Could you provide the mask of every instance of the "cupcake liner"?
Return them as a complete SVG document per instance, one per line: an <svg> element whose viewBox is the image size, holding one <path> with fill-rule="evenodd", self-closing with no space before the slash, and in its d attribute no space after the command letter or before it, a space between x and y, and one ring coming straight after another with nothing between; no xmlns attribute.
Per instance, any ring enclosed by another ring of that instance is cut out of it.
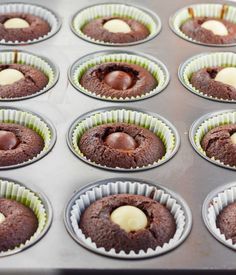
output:
<svg viewBox="0 0 236 275"><path fill-rule="evenodd" d="M5 166L0 166L0 170L3 170L13 168L21 167L32 163L40 159L46 155L53 147L55 143L56 139L56 131L53 125L47 120L37 115L30 111L23 110L15 108L5 107L0 107L0 123L16 123L31 129L38 133L43 139L45 144L43 149L38 155L31 159L27 161L15 165Z"/></svg>
<svg viewBox="0 0 236 275"><path fill-rule="evenodd" d="M174 33L175 33L180 37L190 42L202 45L210 46L223 47L232 46L236 45L236 43L226 44L215 44L205 43L198 41L195 40L183 33L180 28L185 21L191 18L191 17L188 11L189 8L192 8L196 17L202 17L202 16L219 18L221 17L221 13L223 6L222 4L194 4L196 5L191 5L177 11L169 20L170 26ZM231 22L236 23L236 7L227 4L228 10L224 15L223 19L227 20Z"/></svg>
<svg viewBox="0 0 236 275"><path fill-rule="evenodd" d="M220 187L212 191L207 197L204 202L202 212L203 217L205 224L212 235L218 240L225 245L232 249L236 250L236 244L233 244L232 239L226 239L225 235L221 233L219 228L217 228L216 223L217 217L223 208L232 203L236 202L236 184L235 182Z"/></svg>
<svg viewBox="0 0 236 275"><path fill-rule="evenodd" d="M71 83L75 88L83 93L92 97L104 100L111 101L132 101L141 100L155 95L162 91L168 84L169 80L169 74L167 69L165 65L161 62L148 56L133 52L121 51L99 51L86 56L76 61L71 67L69 71L69 78ZM108 97L103 95L99 95L86 89L80 84L80 80L84 73L90 68L100 64L106 63L107 62L124 62L138 65L144 68L151 73L158 83L157 87L153 89L153 90L142 95L141 96L121 98L116 98Z"/></svg>
<svg viewBox="0 0 236 275"><path fill-rule="evenodd" d="M28 65L40 70L42 72L48 77L48 84L41 90L31 95L14 98L1 98L0 96L0 101L14 101L18 100L31 98L40 95L44 93L50 89L55 85L58 80L59 76L59 71L58 67L47 58L24 51L23 51L4 50L0 52L0 64L12 64L14 63Z"/></svg>
<svg viewBox="0 0 236 275"><path fill-rule="evenodd" d="M5 198L15 200L19 202L32 209L37 217L38 221L38 227L36 231L32 237L24 243L20 244L20 245L13 249L9 249L8 251L0 252L0 257L11 255L19 252L27 248L37 242L46 233L50 226L52 218L52 212L50 204L48 200L44 195L37 193L37 194L32 191L25 186L19 183L6 179L0 179L0 198Z"/></svg>
<svg viewBox="0 0 236 275"><path fill-rule="evenodd" d="M95 5L87 7L79 11L73 16L71 24L71 28L74 33L81 38L89 42L103 45L112 46L120 46L133 45L141 43L148 41L152 39L160 32L161 28L161 23L160 19L156 14L151 11L146 9L125 4L120 4L114 3L112 4L106 3L103 4ZM129 18L133 19L138 21L145 25L148 29L150 33L148 37L142 40L137 41L128 43L116 43L106 42L94 39L88 36L81 31L82 27L91 20L108 16L117 16Z"/></svg>
<svg viewBox="0 0 236 275"><path fill-rule="evenodd" d="M155 256L159 255L171 250L176 247L181 243L182 243L189 233L191 229L191 213L186 203L179 196L167 189L144 181L126 179L123 178L119 179L109 179L104 181L100 181L87 187L86 187L74 195L67 206L65 214L66 225L73 238L83 246L97 253L107 256L113 257L134 259ZM126 193L146 196L151 198L166 206L174 217L176 222L176 232L172 239L167 243L154 249L149 248L147 251L141 250L137 254L133 251L126 253L123 251L116 253L114 249L107 251L103 248L98 248L94 242L89 237L87 238L82 232L78 225L82 212L91 204L95 201L107 196L117 194L126 194Z"/></svg>
<svg viewBox="0 0 236 275"><path fill-rule="evenodd" d="M0 41L0 45L21 45L30 44L42 41L47 39L51 37L56 34L59 30L61 26L61 22L57 14L49 9L39 5L35 5L23 3L2 3L4 4L0 4L0 14L9 13L28 13L33 15L38 16L46 21L47 21L51 28L51 29L48 34L45 35L36 39L19 42L20 41L5 41L5 39L1 39Z"/></svg>
<svg viewBox="0 0 236 275"><path fill-rule="evenodd" d="M94 110L94 112L90 112L76 119L69 129L67 139L68 144L73 153L82 160L89 164L93 165L100 168L117 171L133 171L149 169L160 165L164 163L170 159L178 150L180 144L180 140L179 135L177 131L173 125L168 121L159 115L131 108L127 109L120 107L108 107L110 108ZM150 130L158 136L162 141L166 149L166 153L163 157L152 164L146 166L134 168L127 169L123 168L113 168L101 165L91 161L85 157L78 147L78 143L83 134L89 129L94 127L98 125L109 123L115 123L117 122L121 122L133 124L143 127Z"/></svg>
<svg viewBox="0 0 236 275"><path fill-rule="evenodd" d="M236 110L225 110L221 111L215 112L205 115L193 123L190 129L189 135L191 144L198 154L207 160L219 166L230 169L235 170L236 170L236 167L225 164L219 160L218 160L213 157L211 158L207 157L206 153L201 146L201 141L206 134L212 129L221 125L234 124L236 123Z"/></svg>
<svg viewBox="0 0 236 275"><path fill-rule="evenodd" d="M234 103L236 102L236 100L231 99L233 100L219 98L215 97L205 94L197 89L191 84L190 79L193 73L196 72L201 69L209 67L221 66L226 67L236 67L236 54L232 52L217 52L213 53L205 53L198 55L196 55L192 57L186 61L181 65L180 65L178 73L179 74L179 78L182 84L190 91L195 94L208 99L221 102Z"/></svg>

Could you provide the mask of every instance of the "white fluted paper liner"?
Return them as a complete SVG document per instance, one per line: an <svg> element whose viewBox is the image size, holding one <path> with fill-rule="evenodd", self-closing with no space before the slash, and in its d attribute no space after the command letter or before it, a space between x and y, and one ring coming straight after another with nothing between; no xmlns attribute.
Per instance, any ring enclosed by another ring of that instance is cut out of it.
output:
<svg viewBox="0 0 236 275"><path fill-rule="evenodd" d="M176 245L181 237L186 223L186 219L185 214L178 201L169 194L164 191L154 187L147 184L142 184L138 182L120 181L110 182L106 184L95 187L81 195L79 199L76 200L72 208L70 218L72 226L77 237L81 240L90 248L95 249L99 252L105 253L111 256L149 256L161 254L165 251L169 250ZM107 196L117 194L133 194L146 196L148 197L155 189L155 193L153 199L157 201L166 207L171 213L173 215L176 222L176 231L172 239L171 239L161 247L162 246L158 246L155 250L150 248L146 251L140 250L138 254L133 251L127 254L123 251L116 253L114 249L107 251L103 248L98 248L94 242L92 242L91 238L85 236L79 227L80 216L87 207L95 201Z"/></svg>
<svg viewBox="0 0 236 275"><path fill-rule="evenodd" d="M0 14L13 13L27 13L41 18L46 21L49 25L51 29L47 34L43 36L36 39L24 41L20 42L16 40L14 41L5 41L5 39L0 40L0 44L13 44L17 45L24 44L28 44L40 41L50 37L55 34L58 30L60 25L59 19L53 12L48 9L41 6L23 3L7 3L3 4L0 4Z"/></svg>
<svg viewBox="0 0 236 275"><path fill-rule="evenodd" d="M91 95L98 98L106 100L118 101L135 100L140 100L158 93L162 91L167 85L169 80L169 76L168 72L166 68L163 64L158 61L154 62L147 58L132 54L120 53L122 54L109 54L101 56L96 57L85 62L76 68L72 74L72 80L74 85L81 91L86 94ZM107 63L108 62L124 62L141 66L142 67L151 73L158 83L156 88L140 96L134 96L123 98L119 97L119 98L101 95L95 93L88 90L81 85L80 81L84 73L92 67L101 64Z"/></svg>
<svg viewBox="0 0 236 275"><path fill-rule="evenodd" d="M221 4L194 4L196 5L191 5L184 8L180 10L173 16L172 21L173 28L176 33L181 37L192 42L200 44L207 44L205 43L201 43L201 41L199 41L195 40L190 37L189 37L184 33L180 29L184 22L191 18L191 17L188 11L188 8L192 8L194 13L195 17L209 17L220 18L223 5ZM224 19L234 23L236 23L236 7L228 5L228 10L224 15Z"/></svg>
<svg viewBox="0 0 236 275"><path fill-rule="evenodd" d="M22 111L14 109L1 109L1 106L0 108L0 122L3 123L13 123L22 125L33 130L37 133L43 138L44 142L44 147L42 151L36 156L32 159L29 160L25 162L24 163L31 162L39 158L46 153L49 149L51 145L52 138L52 134L53 134L50 129L46 122L45 122L39 117L35 115L25 111ZM22 164L22 163L19 163L19 165Z"/></svg>
<svg viewBox="0 0 236 275"><path fill-rule="evenodd" d="M141 23L147 27L150 33L146 39L129 43L122 43L122 45L138 43L141 41L145 41L149 40L158 34L161 28L161 22L159 18L155 14L155 20L146 12L136 7L128 5L122 4L101 4L99 5L91 6L79 12L73 17L72 22L72 27L76 34L82 38L86 39L88 41L105 45L115 45L120 43L114 43L97 40L84 34L81 30L85 24L94 19L101 18L101 17L118 16L126 18L130 18L135 20Z"/></svg>
<svg viewBox="0 0 236 275"><path fill-rule="evenodd" d="M204 136L211 130L219 126L230 124L236 124L236 112L224 112L224 113L216 115L204 121L198 128L196 132L194 137L194 141L198 151L202 154L207 157L206 153L203 149L201 145L201 142ZM231 167L236 168L235 166L231 166L227 164L225 164L219 160L218 160L213 157L210 159L212 160L216 163L218 163L227 167Z"/></svg>
<svg viewBox="0 0 236 275"><path fill-rule="evenodd" d="M210 229L216 236L224 242L229 245L233 248L236 249L236 244L233 244L232 239L226 239L225 235L221 233L219 228L216 225L216 223L217 217L222 210L227 206L232 203L236 202L236 187L234 186L232 187L227 189L222 192L218 193L212 200L207 212L207 218L209 223Z"/></svg>
<svg viewBox="0 0 236 275"><path fill-rule="evenodd" d="M196 72L201 69L211 67L215 67L219 66L224 67L236 67L236 54L232 52L217 52L213 53L209 53L198 55L194 57L191 58L184 63L182 69L181 68L182 73L181 77L185 85L193 92L208 98L210 99L214 99L231 102L235 102L235 100L230 100L214 97L210 95L206 94L205 94L197 89L192 85L190 81L192 74Z"/></svg>
<svg viewBox="0 0 236 275"><path fill-rule="evenodd" d="M24 247L29 245L37 239L44 229L47 221L47 214L44 206L43 203L39 197L33 192L29 189L23 186L16 183L5 180L0 180L0 198L5 198L15 200L19 202L32 209L38 220L38 227L36 231L32 237L24 243L20 244L19 246L14 249L10 249L7 251L1 252L0 250L0 257L3 256L11 254L20 250L24 249Z"/></svg>
<svg viewBox="0 0 236 275"><path fill-rule="evenodd" d="M58 72L56 71L55 66L53 69L52 67L47 60L43 59L43 58L33 54L21 51L17 51L17 64L22 64L31 66L39 70L45 74L48 78L48 82L46 86L41 90L31 95L22 97L12 98L14 100L19 99L31 97L41 94L47 91L48 90L55 84ZM13 51L4 51L0 52L0 64L13 64L14 62L15 57L16 53ZM0 100L10 100L11 98L1 98L0 96Z"/></svg>
<svg viewBox="0 0 236 275"><path fill-rule="evenodd" d="M86 157L80 150L78 144L80 139L85 132L90 129L94 127L102 124L122 122L126 123L133 124L143 127L151 131L157 135L162 141L165 147L166 151L165 155L159 160L145 167L151 167L156 164L162 161L171 157L174 150L176 146L176 137L169 126L159 119L149 114L136 111L132 110L121 109L119 110L114 110L101 112L90 116L79 122L75 128L72 135L72 144L76 154L89 161ZM129 170L140 168L142 167L137 167L136 168L132 168ZM102 167L107 167L102 165L95 163Z"/></svg>

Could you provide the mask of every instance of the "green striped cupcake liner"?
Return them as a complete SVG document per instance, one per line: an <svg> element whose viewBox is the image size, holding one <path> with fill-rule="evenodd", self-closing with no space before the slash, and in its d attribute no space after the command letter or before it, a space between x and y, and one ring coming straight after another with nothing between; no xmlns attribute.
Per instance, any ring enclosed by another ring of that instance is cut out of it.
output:
<svg viewBox="0 0 236 275"><path fill-rule="evenodd" d="M204 158L209 161L219 166L233 170L236 170L236 166L231 166L227 164L225 164L219 160L214 158L215 157L210 158L207 156L201 145L201 142L204 136L211 130L219 126L231 124L236 124L236 110L222 110L224 111L220 111L207 114L202 117L193 123L190 129L189 135L190 139L192 145L196 151L198 153Z"/></svg>
<svg viewBox="0 0 236 275"><path fill-rule="evenodd" d="M71 28L74 33L81 38L89 42L102 45L111 46L120 46L133 45L145 42L150 40L154 38L161 30L161 20L156 14L149 10L143 8L132 6L127 4L109 3L104 3L102 4L89 6L79 11L73 16L71 24ZM90 21L98 18L105 17L109 16L116 16L133 19L145 25L148 29L150 33L148 37L142 40L137 41L129 43L116 43L106 42L93 39L85 34L80 30Z"/></svg>
<svg viewBox="0 0 236 275"><path fill-rule="evenodd" d="M187 6L179 10L171 17L169 21L171 29L180 37L184 39L193 43L209 46L223 47L232 46L236 45L236 43L226 44L210 44L197 41L188 36L184 33L181 31L181 27L187 20L191 18L191 16L188 11L189 8L192 8L193 12L196 17L207 17L220 18L223 7L223 4L197 4L193 5ZM224 15L223 19L227 20L231 22L236 23L236 8L235 6L227 5L228 9L226 13Z"/></svg>
<svg viewBox="0 0 236 275"><path fill-rule="evenodd" d="M76 89L85 94L89 96L97 98L102 100L113 101L132 101L141 100L155 95L161 92L168 85L170 77L168 71L166 67L163 63L158 60L143 54L131 52L123 51L100 51L88 55L76 61L71 67L69 71L69 78L72 84ZM123 98L109 97L103 95L99 95L93 92L88 90L81 85L80 81L85 72L91 68L97 65L103 64L109 62L123 62L131 64L139 65L151 73L158 83L157 87L150 91L140 96Z"/></svg>
<svg viewBox="0 0 236 275"><path fill-rule="evenodd" d="M190 81L192 74L203 68L222 66L223 67L236 67L236 54L232 52L217 52L213 53L203 53L192 57L180 65L178 75L179 73L179 78L182 84L190 91L195 94L208 99L221 102L234 103L236 102L236 100L224 99L215 97L205 94L197 89L192 85Z"/></svg>
<svg viewBox="0 0 236 275"><path fill-rule="evenodd" d="M56 131L53 125L47 120L35 114L30 111L21 110L16 108L4 107L0 107L0 123L13 123L18 124L31 129L37 133L43 138L44 142L44 147L42 151L38 155L31 159L27 161L15 165L5 166L0 166L0 170L19 167L27 165L32 163L40 159L46 155L53 147L55 143L56 139Z"/></svg>
<svg viewBox="0 0 236 275"><path fill-rule="evenodd" d="M0 96L0 101L13 101L30 98L43 94L54 86L58 80L59 74L59 70L57 66L48 59L45 57L39 56L25 51L17 50L18 51L10 50L4 50L0 52L0 64L11 64L15 63L19 64L28 65L33 67L39 70L44 73L47 77L48 78L48 82L46 86L41 90L31 95L21 97L13 98L1 98Z"/></svg>
<svg viewBox="0 0 236 275"><path fill-rule="evenodd" d="M21 244L13 249L10 249L6 251L0 251L0 257L11 255L19 252L29 247L38 241L48 230L51 223L52 215L52 211L49 202L45 196L40 194L37 194L25 186L19 183L14 182L6 179L0 179L0 198L4 198L14 200L28 207L33 211L36 216L38 220L38 227L36 231L32 237L24 243Z"/></svg>
<svg viewBox="0 0 236 275"><path fill-rule="evenodd" d="M174 156L174 155L178 150L180 144L180 140L179 135L177 131L173 125L167 120L160 116L156 114L129 108L127 109L120 107L117 108L111 107L104 109L99 109L93 112L88 113L77 119L75 121L70 128L68 134L68 144L73 153L82 160L94 166L110 170L119 171L133 171L149 169L160 165L164 163ZM110 123L116 123L121 122L137 125L145 128L151 131L157 135L162 141L164 145L166 150L166 154L159 160L147 166L140 167L128 169L118 168L113 168L101 165L91 161L84 156L80 149L78 145L79 141L84 133L88 130L99 125Z"/></svg>

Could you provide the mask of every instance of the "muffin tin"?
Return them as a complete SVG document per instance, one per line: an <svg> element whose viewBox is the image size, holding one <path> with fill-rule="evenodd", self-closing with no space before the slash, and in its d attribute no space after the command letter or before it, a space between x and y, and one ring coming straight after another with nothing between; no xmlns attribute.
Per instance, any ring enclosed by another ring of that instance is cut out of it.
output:
<svg viewBox="0 0 236 275"><path fill-rule="evenodd" d="M67 72L73 62L93 52L107 49L96 44L87 42L75 36L71 31L69 27L71 17L75 11L82 9L88 5L87 1L50 1L42 0L41 4L63 17L63 24L59 33L55 36L40 43L20 47L37 55L45 55L56 62L60 70L60 77L57 84L49 92L27 100L3 103L8 107L33 110L36 114L41 113L51 120L57 131L57 144L46 157L30 165L15 169L1 171L1 177L19 181L24 184L37 186L45 193L50 200L53 207L54 216L52 226L46 235L35 245L21 253L0 259L0 272L14 274L27 272L38 274L45 272L52 274L59 270L76 271L86 274L104 272L119 273L126 269L128 274L137 274L141 271L146 274L164 270L168 274L178 270L180 274L192 270L200 270L206 274L217 270L228 269L224 272L235 270L235 252L218 242L208 231L202 219L201 210L204 200L209 192L219 186L235 181L235 171L215 165L199 156L192 147L189 141L188 132L193 122L208 113L234 108L232 104L207 100L191 93L179 82L177 73L179 65L189 58L203 52L219 52L223 48L206 47L188 42L175 35L169 28L167 19L177 11L186 5L186 1L180 0L154 1L146 0L145 7L160 16L163 28L159 35L145 43L122 49L147 54L162 61L167 67L171 77L171 81L164 91L159 94L144 100L122 104L123 108L133 108L159 114L175 125L181 140L181 145L175 157L164 164L153 169L130 173L107 171L96 168L76 158L67 147L66 140L66 134L73 120L95 109L116 108L118 103L101 101L78 92L68 81ZM146 182L160 183L167 188L177 193L186 200L193 215L193 226L189 237L177 248L159 257L152 257L147 259L131 260L108 258L89 251L76 243L66 231L63 220L63 213L66 204L71 196L90 182L112 178L116 178L121 177L142 179ZM127 4L144 6L144 1L129 0ZM236 51L232 46L224 49L228 52ZM192 3L204 3L204 0L193 0ZM9 46L1 46L1 50L9 50ZM216 0L207 0L212 3L222 1ZM96 0L92 0L90 4L98 4Z"/></svg>

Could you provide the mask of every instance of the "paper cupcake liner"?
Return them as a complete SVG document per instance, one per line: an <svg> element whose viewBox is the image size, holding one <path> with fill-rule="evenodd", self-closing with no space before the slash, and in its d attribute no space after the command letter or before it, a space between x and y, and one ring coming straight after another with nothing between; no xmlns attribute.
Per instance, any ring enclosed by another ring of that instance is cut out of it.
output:
<svg viewBox="0 0 236 275"><path fill-rule="evenodd" d="M111 101L132 101L141 100L155 95L162 91L168 84L169 80L169 74L167 69L165 65L158 60L154 60L147 56L132 52L112 51L104 51L100 52L96 52L86 56L78 60L74 63L70 69L69 76L72 85L78 90L85 94L99 99ZM150 91L140 96L133 96L124 98L108 97L103 95L99 95L94 92L89 91L80 84L80 80L84 73L92 67L107 62L124 62L138 65L142 67L151 73L158 83L157 87Z"/></svg>
<svg viewBox="0 0 236 275"><path fill-rule="evenodd" d="M77 119L75 121L70 128L68 134L68 144L73 153L82 160L94 166L110 170L119 171L133 171L149 169L160 165L169 160L176 153L178 149L180 144L180 140L179 135L177 131L173 125L168 121L162 117L156 114L150 113L129 108L130 109L125 109L121 107L115 108L114 106L109 108L96 110L93 112L88 113ZM166 153L163 157L152 164L146 166L134 168L127 169L123 168L113 168L101 165L91 161L85 157L79 148L78 143L83 134L88 130L96 126L103 124L111 123L115 123L117 122L122 122L126 123L133 124L143 127L151 131L157 135L162 141L166 149Z"/></svg>
<svg viewBox="0 0 236 275"><path fill-rule="evenodd" d="M12 64L14 63L28 65L33 67L39 70L45 74L48 78L48 84L41 90L31 95L14 98L1 98L0 96L0 101L13 101L30 98L43 94L54 86L58 80L59 75L59 71L55 64L53 64L50 60L45 57L43 57L24 51L20 51L4 50L0 52L0 64ZM17 62L15 59L16 54L17 56Z"/></svg>
<svg viewBox="0 0 236 275"><path fill-rule="evenodd" d="M101 181L89 186L83 190L80 191L73 197L68 205L66 213L68 222L72 230L72 233L77 241L87 248L95 252L108 256L113 257L134 259L155 256L159 255L171 250L184 241L191 229L191 213L188 207L182 198L165 188L137 180L123 179L108 179L110 180ZM176 222L176 231L173 237L161 247L160 245L155 249L150 248L146 251L140 250L138 254L133 251L126 253L123 251L116 253L114 249L107 251L103 248L98 248L91 238L85 236L78 225L81 215L86 208L95 201L107 196L115 194L135 194L150 197L168 208L172 215L173 215Z"/></svg>
<svg viewBox="0 0 236 275"><path fill-rule="evenodd" d="M44 142L44 147L42 151L38 155L33 158L29 160L15 165L5 166L0 166L0 170L3 170L11 168L15 168L27 165L32 163L40 159L46 155L53 147L55 143L56 139L56 131L53 125L47 120L35 114L30 111L21 110L16 108L4 107L0 107L0 123L15 123L26 127L31 129L37 133L43 138Z"/></svg>
<svg viewBox="0 0 236 275"><path fill-rule="evenodd" d="M208 229L214 237L224 244L232 249L236 250L236 244L233 244L232 239L226 239L225 235L223 234L217 226L216 223L217 218L220 212L228 205L232 203L236 202L236 183L234 182L235 183L228 184L214 190L208 195L204 202L203 207L202 213L204 221Z"/></svg>
<svg viewBox="0 0 236 275"><path fill-rule="evenodd" d="M178 72L180 81L187 89L195 94L200 96L206 98L216 101L231 103L235 103L236 101L236 100L232 100L219 98L215 97L205 94L197 89L191 84L190 79L193 73L196 72L201 69L209 67L221 66L226 67L236 67L236 54L232 52L217 52L213 53L205 53L198 55L193 56L181 65Z"/></svg>
<svg viewBox="0 0 236 275"><path fill-rule="evenodd" d="M231 166L227 164L225 164L219 160L215 159L214 157L210 158L207 156L201 145L201 142L204 136L212 129L222 125L232 124L236 124L236 110L225 110L217 112L211 113L210 113L202 117L196 121L195 121L191 127L189 135L191 143L195 150L203 157L209 161L219 166L221 166L229 169L236 170L236 166Z"/></svg>
<svg viewBox="0 0 236 275"><path fill-rule="evenodd" d="M23 3L2 3L4 4L0 4L0 14L9 13L28 13L39 17L47 21L50 26L51 30L45 35L36 39L19 42L20 41L5 41L5 39L1 39L0 41L0 45L19 45L30 44L42 41L53 36L54 35L58 32L61 26L61 23L59 17L55 13L48 9L42 6Z"/></svg>
<svg viewBox="0 0 236 275"><path fill-rule="evenodd" d="M113 4L105 3L103 4L95 5L87 7L79 11L73 16L71 24L71 28L74 33L81 38L89 42L103 45L118 46L134 45L148 41L155 37L161 30L161 22L159 17L151 11L146 9L125 4L119 4L115 3ZM106 42L94 39L88 36L81 31L81 28L90 21L102 17L106 17L108 16L117 16L129 18L133 19L145 25L148 29L150 33L148 37L142 40L137 41L128 43L116 43Z"/></svg>
<svg viewBox="0 0 236 275"><path fill-rule="evenodd" d="M32 209L38 220L38 227L36 231L32 237L24 243L21 244L13 249L10 249L6 251L0 251L0 257L11 255L21 251L27 248L32 245L40 239L48 230L51 223L52 215L52 211L49 202L45 196L40 196L36 194L31 190L24 186L18 183L4 179L0 179L0 198L5 198L15 200L19 202Z"/></svg>
<svg viewBox="0 0 236 275"><path fill-rule="evenodd" d="M223 5L221 4L194 4L196 5L191 5L183 8L178 11L171 17L169 21L171 29L180 37L193 43L210 46L223 47L232 46L236 45L236 43L226 44L215 44L205 43L198 41L195 40L183 33L180 28L184 22L191 18L191 17L188 11L189 8L192 8L195 16L198 17L209 17L220 18ZM224 15L224 19L234 23L236 23L236 7L227 4L228 10Z"/></svg>

